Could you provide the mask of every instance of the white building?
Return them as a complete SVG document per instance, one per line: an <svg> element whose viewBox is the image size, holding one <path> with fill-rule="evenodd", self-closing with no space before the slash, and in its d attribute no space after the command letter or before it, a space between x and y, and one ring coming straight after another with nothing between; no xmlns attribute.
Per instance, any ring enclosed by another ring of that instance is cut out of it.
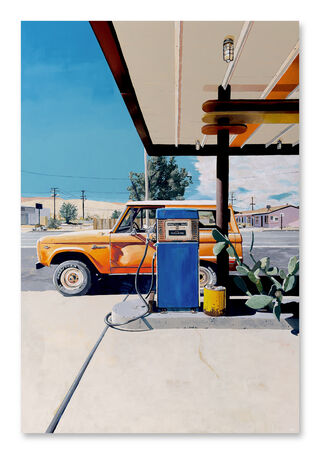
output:
<svg viewBox="0 0 320 454"><path fill-rule="evenodd" d="M299 207L293 205L285 204L287 205L276 206L272 206L268 205L264 208L248 211L239 212L235 215L238 225L243 227L250 226L255 227L276 228L299 227Z"/></svg>
<svg viewBox="0 0 320 454"><path fill-rule="evenodd" d="M38 209L34 207L25 206L21 206L21 225L35 225L39 223L39 209ZM43 218L43 217L47 217L49 220L50 216L50 209L46 208L42 208L41 210L40 208L40 222L42 218L42 222L44 225Z"/></svg>

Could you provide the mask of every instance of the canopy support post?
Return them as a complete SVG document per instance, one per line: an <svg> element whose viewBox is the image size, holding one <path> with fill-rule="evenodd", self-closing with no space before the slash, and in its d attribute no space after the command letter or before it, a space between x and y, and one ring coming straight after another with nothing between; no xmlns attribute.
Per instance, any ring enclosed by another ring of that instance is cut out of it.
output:
<svg viewBox="0 0 320 454"><path fill-rule="evenodd" d="M220 130L218 133L217 140L219 151L217 154L216 173L216 224L221 233L228 236L228 229L229 213L228 204L229 182L229 134L230 136L229 130ZM229 256L225 248L217 257L217 276L218 284L227 288L227 298L228 300L229 272ZM230 85L228 85L225 90L220 85L218 91L218 100L230 100Z"/></svg>

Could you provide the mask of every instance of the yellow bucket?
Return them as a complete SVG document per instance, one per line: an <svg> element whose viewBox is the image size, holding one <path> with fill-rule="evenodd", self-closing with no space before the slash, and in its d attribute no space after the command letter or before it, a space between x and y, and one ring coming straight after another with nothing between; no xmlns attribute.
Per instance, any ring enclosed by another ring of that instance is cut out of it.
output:
<svg viewBox="0 0 320 454"><path fill-rule="evenodd" d="M221 316L225 314L226 306L226 288L221 286L216 287L214 286L206 286L204 289L204 295L203 310L207 315L212 316Z"/></svg>

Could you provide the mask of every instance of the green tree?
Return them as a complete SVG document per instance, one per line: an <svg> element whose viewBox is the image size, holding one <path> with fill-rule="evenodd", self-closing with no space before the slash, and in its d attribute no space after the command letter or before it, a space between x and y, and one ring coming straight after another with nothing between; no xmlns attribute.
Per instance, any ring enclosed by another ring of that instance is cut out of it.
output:
<svg viewBox="0 0 320 454"><path fill-rule="evenodd" d="M185 168L179 168L174 157L167 158L163 156L158 157L152 157L148 162L148 172L149 194L149 198L155 200L183 200L186 188L192 183L192 177L190 176ZM129 172L129 177L132 185L127 188L129 192L129 198L132 200L145 200L145 186L144 173Z"/></svg>
<svg viewBox="0 0 320 454"><path fill-rule="evenodd" d="M77 207L73 204L69 202L64 202L61 207L59 211L61 217L65 219L67 223L70 223L70 221L75 220L77 217L78 212L77 211Z"/></svg>
<svg viewBox="0 0 320 454"><path fill-rule="evenodd" d="M119 210L114 210L111 216L112 219L118 219L121 213L121 211Z"/></svg>

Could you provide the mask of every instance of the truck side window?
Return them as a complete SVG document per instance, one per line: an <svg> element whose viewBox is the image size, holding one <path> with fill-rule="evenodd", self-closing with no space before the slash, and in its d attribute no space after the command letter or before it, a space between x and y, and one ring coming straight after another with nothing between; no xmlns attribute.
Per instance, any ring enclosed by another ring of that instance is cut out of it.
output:
<svg viewBox="0 0 320 454"><path fill-rule="evenodd" d="M214 228L216 224L216 211L214 210L198 210L199 218L199 228L208 228L206 229Z"/></svg>
<svg viewBox="0 0 320 454"><path fill-rule="evenodd" d="M156 209L147 208L142 210L142 225L141 229L145 232L147 228L153 226L156 222Z"/></svg>
<svg viewBox="0 0 320 454"><path fill-rule="evenodd" d="M206 229L210 229L215 227L216 225L216 210L198 210L199 218L199 228ZM228 223L230 223L230 210L228 210ZM230 229L230 224L229 226L229 231Z"/></svg>

